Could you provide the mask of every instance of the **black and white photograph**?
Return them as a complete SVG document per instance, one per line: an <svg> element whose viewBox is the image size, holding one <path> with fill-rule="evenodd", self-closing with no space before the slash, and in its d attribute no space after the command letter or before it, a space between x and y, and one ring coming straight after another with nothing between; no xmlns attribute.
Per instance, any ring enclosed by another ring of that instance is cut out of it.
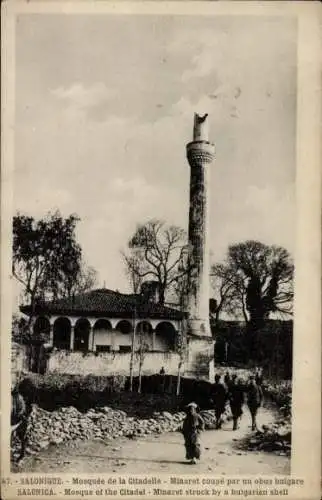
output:
<svg viewBox="0 0 322 500"><path fill-rule="evenodd" d="M296 271L296 219L298 68L298 18L294 15L198 15L119 11L100 13L55 12L19 13L15 16L14 157L12 172L11 258L11 339L10 472L40 477L47 474L130 475L133 479L119 493L126 497L172 497L174 487L191 491L190 497L199 497L205 485L219 486L221 476L275 476L275 495L286 495L291 472L294 291ZM261 483L248 486L238 481L229 485L231 497L262 496ZM81 481L64 486L64 496L87 495ZM28 482L17 495L30 495ZM171 478L165 485L160 478L163 473ZM141 474L150 480L134 479ZM199 474L209 478L202 483Z"/></svg>

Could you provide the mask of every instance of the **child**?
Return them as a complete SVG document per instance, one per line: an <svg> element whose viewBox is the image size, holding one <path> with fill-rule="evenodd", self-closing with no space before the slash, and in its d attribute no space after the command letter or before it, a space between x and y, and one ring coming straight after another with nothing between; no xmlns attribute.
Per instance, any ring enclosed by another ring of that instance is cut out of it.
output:
<svg viewBox="0 0 322 500"><path fill-rule="evenodd" d="M183 423L182 431L184 438L185 442L186 454L186 459L191 461L189 463L196 464L196 459L200 459L201 450L200 449L200 433L204 428L204 422L201 416L197 413L198 405L192 402L186 406L186 417Z"/></svg>

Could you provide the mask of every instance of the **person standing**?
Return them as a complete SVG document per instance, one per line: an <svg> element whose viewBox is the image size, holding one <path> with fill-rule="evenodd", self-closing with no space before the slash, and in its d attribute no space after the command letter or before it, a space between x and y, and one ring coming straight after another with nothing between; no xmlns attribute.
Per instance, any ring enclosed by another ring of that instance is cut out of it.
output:
<svg viewBox="0 0 322 500"><path fill-rule="evenodd" d="M164 366L162 366L160 372L159 371L160 383L160 393L163 394L165 393L166 375L166 373L164 367Z"/></svg>
<svg viewBox="0 0 322 500"><path fill-rule="evenodd" d="M225 374L224 378L224 382L227 388L228 390L231 382L231 377L229 372L228 370Z"/></svg>
<svg viewBox="0 0 322 500"><path fill-rule="evenodd" d="M245 400L244 389L244 385L240 379L234 379L230 386L230 388L228 396L230 404L231 411L233 418L233 430L237 430L239 422L242 416L243 412L242 408Z"/></svg>
<svg viewBox="0 0 322 500"><path fill-rule="evenodd" d="M19 391L19 387L18 383L15 383L11 391L11 441L13 441L13 436L15 435L19 438L20 444L20 450L19 455L17 460L19 461L24 458L26 446L27 438L26 440L27 434L28 421L32 410L32 406L29 400L28 402Z"/></svg>
<svg viewBox="0 0 322 500"><path fill-rule="evenodd" d="M185 419L183 423L182 431L184 438L186 453L186 459L191 461L189 463L196 464L196 459L200 459L201 455L200 438L200 433L205 429L204 421L198 412L198 405L193 402L187 405L186 410L186 415Z"/></svg>
<svg viewBox="0 0 322 500"><path fill-rule="evenodd" d="M257 384L254 376L250 376L249 383L247 389L247 405L249 409L251 416L251 422L252 422L251 426L252 430L257 430L257 422L256 420L259 407L262 405L263 397L263 393L261 387Z"/></svg>
<svg viewBox="0 0 322 500"><path fill-rule="evenodd" d="M216 424L216 429L220 429L222 424L222 414L224 413L227 399L227 390L225 386L221 381L221 378L219 374L215 374L215 382L213 386L213 396L215 412Z"/></svg>
<svg viewBox="0 0 322 500"><path fill-rule="evenodd" d="M262 386L263 380L263 372L262 368L258 368L256 369L255 378L256 383L258 386Z"/></svg>
<svg viewBox="0 0 322 500"><path fill-rule="evenodd" d="M227 388L228 388L228 392L229 392L231 385L235 385L237 380L237 374L235 373L233 374L232 374L229 384Z"/></svg>

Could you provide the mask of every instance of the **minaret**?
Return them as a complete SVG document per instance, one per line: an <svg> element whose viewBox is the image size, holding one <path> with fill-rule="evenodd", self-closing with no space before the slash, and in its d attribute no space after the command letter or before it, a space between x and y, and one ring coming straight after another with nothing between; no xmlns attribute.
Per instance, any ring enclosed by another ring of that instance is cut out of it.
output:
<svg viewBox="0 0 322 500"><path fill-rule="evenodd" d="M209 216L209 173L209 168L214 158L215 152L214 144L209 143L207 113L203 116L195 114L194 118L193 141L187 144L186 148L188 161L191 168L190 187L189 232L189 289L187 301L188 311L188 317L187 334L192 336L211 337L209 318L209 297L210 252L209 241L210 237Z"/></svg>

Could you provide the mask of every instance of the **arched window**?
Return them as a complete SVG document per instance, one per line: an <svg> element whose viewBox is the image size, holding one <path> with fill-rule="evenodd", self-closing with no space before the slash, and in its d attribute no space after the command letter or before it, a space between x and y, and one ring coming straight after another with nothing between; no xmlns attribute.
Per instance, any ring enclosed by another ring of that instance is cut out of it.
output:
<svg viewBox="0 0 322 500"><path fill-rule="evenodd" d="M74 329L74 350L79 351L87 351L89 348L89 340L90 326L90 322L85 318L80 318L76 323Z"/></svg>
<svg viewBox="0 0 322 500"><path fill-rule="evenodd" d="M53 329L53 344L55 348L70 350L70 340L71 328L71 324L69 318L61 317L56 319Z"/></svg>
<svg viewBox="0 0 322 500"><path fill-rule="evenodd" d="M156 350L165 351L171 351L175 349L176 343L176 331L173 325L169 322L163 321L158 324L155 330L156 338Z"/></svg>
<svg viewBox="0 0 322 500"><path fill-rule="evenodd" d="M103 319L99 319L95 322L94 327L95 330L108 330L106 331L112 330L112 326L109 320L102 318Z"/></svg>
<svg viewBox="0 0 322 500"><path fill-rule="evenodd" d="M126 320L121 320L116 326L116 330L119 331L124 334L130 334L133 330L133 328L130 322Z"/></svg>
<svg viewBox="0 0 322 500"><path fill-rule="evenodd" d="M101 318L95 322L94 329L93 327L94 333L94 350L98 352L108 352L112 351L112 326L109 320L105 319L106 318Z"/></svg>

